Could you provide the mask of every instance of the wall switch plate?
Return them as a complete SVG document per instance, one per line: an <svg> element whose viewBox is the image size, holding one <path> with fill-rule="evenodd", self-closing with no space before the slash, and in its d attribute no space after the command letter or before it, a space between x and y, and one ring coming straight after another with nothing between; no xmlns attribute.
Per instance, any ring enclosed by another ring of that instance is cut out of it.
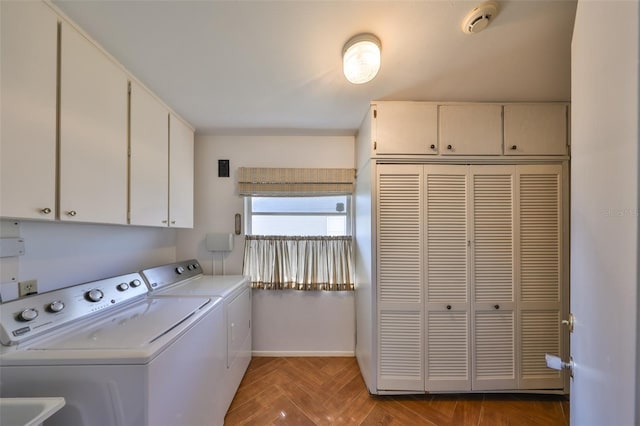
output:
<svg viewBox="0 0 640 426"><path fill-rule="evenodd" d="M38 293L37 286L37 280L27 280L18 283L19 297L22 297L30 295L37 294Z"/></svg>

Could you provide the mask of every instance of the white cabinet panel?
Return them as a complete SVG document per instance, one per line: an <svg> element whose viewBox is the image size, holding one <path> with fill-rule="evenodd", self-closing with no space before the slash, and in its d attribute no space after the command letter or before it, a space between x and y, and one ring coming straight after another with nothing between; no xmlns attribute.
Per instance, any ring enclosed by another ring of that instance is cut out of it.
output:
<svg viewBox="0 0 640 426"><path fill-rule="evenodd" d="M512 389L517 388L516 373L516 341L514 265L515 257L514 230L515 166L471 166L470 170L472 182L472 200L470 212L473 238L471 243L472 251L472 265L471 283L473 294L473 355L474 363L473 390Z"/></svg>
<svg viewBox="0 0 640 426"><path fill-rule="evenodd" d="M1 57L0 64L1 88L0 185L0 216L7 217L50 220L55 219L56 195L56 121L57 51L57 18L50 8L41 2L29 2L1 1L0 5L1 11Z"/></svg>
<svg viewBox="0 0 640 426"><path fill-rule="evenodd" d="M158 100L133 80L131 84L130 106L130 225L168 226L169 200L169 112Z"/></svg>
<svg viewBox="0 0 640 426"><path fill-rule="evenodd" d="M426 251L425 255L426 277L426 351L427 356L425 389L429 391L448 391L471 390L470 339L470 298L468 244L469 237L468 212L469 183L467 166L453 166L429 165L424 168L426 198L424 218L425 226Z"/></svg>
<svg viewBox="0 0 640 426"><path fill-rule="evenodd" d="M567 155L567 106L563 104L510 104L504 106L504 155Z"/></svg>
<svg viewBox="0 0 640 426"><path fill-rule="evenodd" d="M563 242L562 217L562 170L560 165L533 165L518 167L517 177L519 196L519 249L520 253L518 273L520 293L519 300L521 329L520 350L522 356L520 376L520 387L531 389L559 388L563 386L562 372L546 368L544 357L545 352L563 356L561 329L563 264L562 253Z"/></svg>
<svg viewBox="0 0 640 426"><path fill-rule="evenodd" d="M60 220L118 224L127 224L127 75L97 48L68 24L63 22L61 30L60 120Z"/></svg>
<svg viewBox="0 0 640 426"><path fill-rule="evenodd" d="M439 107L439 152L443 155L502 155L502 105L475 105L444 105Z"/></svg>
<svg viewBox="0 0 640 426"><path fill-rule="evenodd" d="M178 118L171 114L169 124L169 227L193 228L194 194L194 132Z"/></svg>
<svg viewBox="0 0 640 426"><path fill-rule="evenodd" d="M422 166L380 165L378 169L378 203L377 207L378 223L378 346L379 354L377 382L380 389L392 390L403 389L419 391L424 389L424 358L422 305L423 293L422 261L423 257L422 228Z"/></svg>
<svg viewBox="0 0 640 426"><path fill-rule="evenodd" d="M374 122L375 130L374 134L375 148L376 155L392 154L437 154L437 117L438 113L436 105L417 102L379 102L374 107L376 112Z"/></svg>

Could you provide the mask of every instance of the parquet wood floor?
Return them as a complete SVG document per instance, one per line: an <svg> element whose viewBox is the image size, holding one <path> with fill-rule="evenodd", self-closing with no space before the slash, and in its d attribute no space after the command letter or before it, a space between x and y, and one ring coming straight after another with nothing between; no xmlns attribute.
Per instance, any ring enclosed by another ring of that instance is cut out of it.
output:
<svg viewBox="0 0 640 426"><path fill-rule="evenodd" d="M569 426L569 403L564 397L556 396L512 394L474 394L398 396L370 396L361 377L355 358L260 358L252 360L225 418L225 425L356 425L495 426L507 425L524 426Z"/></svg>

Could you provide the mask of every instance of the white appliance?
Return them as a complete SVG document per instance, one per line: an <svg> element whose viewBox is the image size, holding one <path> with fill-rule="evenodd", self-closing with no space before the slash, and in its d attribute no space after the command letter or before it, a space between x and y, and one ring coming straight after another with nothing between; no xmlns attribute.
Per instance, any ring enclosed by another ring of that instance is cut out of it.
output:
<svg viewBox="0 0 640 426"><path fill-rule="evenodd" d="M139 272L60 289L16 300L0 305L0 397L62 396L67 404L47 421L47 425L137 425L222 425L225 413L216 401L216 392L226 367L224 312L221 298L151 298Z"/></svg>
<svg viewBox="0 0 640 426"><path fill-rule="evenodd" d="M251 289L248 277L240 276L230 276L204 275L200 264L194 259L160 266L141 271L154 297L222 297L223 301L227 328L227 370L224 377L224 385L219 394L226 411L230 405L251 360L252 341L251 324Z"/></svg>

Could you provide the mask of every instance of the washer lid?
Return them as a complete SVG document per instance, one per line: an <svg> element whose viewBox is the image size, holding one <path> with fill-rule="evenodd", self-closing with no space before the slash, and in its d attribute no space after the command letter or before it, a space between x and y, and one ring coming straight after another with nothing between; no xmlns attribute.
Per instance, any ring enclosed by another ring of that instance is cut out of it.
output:
<svg viewBox="0 0 640 426"><path fill-rule="evenodd" d="M220 276L202 275L195 278L184 281L152 292L153 296L192 296L205 297L218 296L228 300L236 291L240 291L250 286L249 282L247 277L236 275Z"/></svg>
<svg viewBox="0 0 640 426"><path fill-rule="evenodd" d="M133 350L146 348L181 325L186 324L200 311L210 309L222 299L195 298L150 298L116 313L112 313L85 326L76 327L71 331L56 335L49 339L30 345L27 350L59 351L126 350Z"/></svg>

